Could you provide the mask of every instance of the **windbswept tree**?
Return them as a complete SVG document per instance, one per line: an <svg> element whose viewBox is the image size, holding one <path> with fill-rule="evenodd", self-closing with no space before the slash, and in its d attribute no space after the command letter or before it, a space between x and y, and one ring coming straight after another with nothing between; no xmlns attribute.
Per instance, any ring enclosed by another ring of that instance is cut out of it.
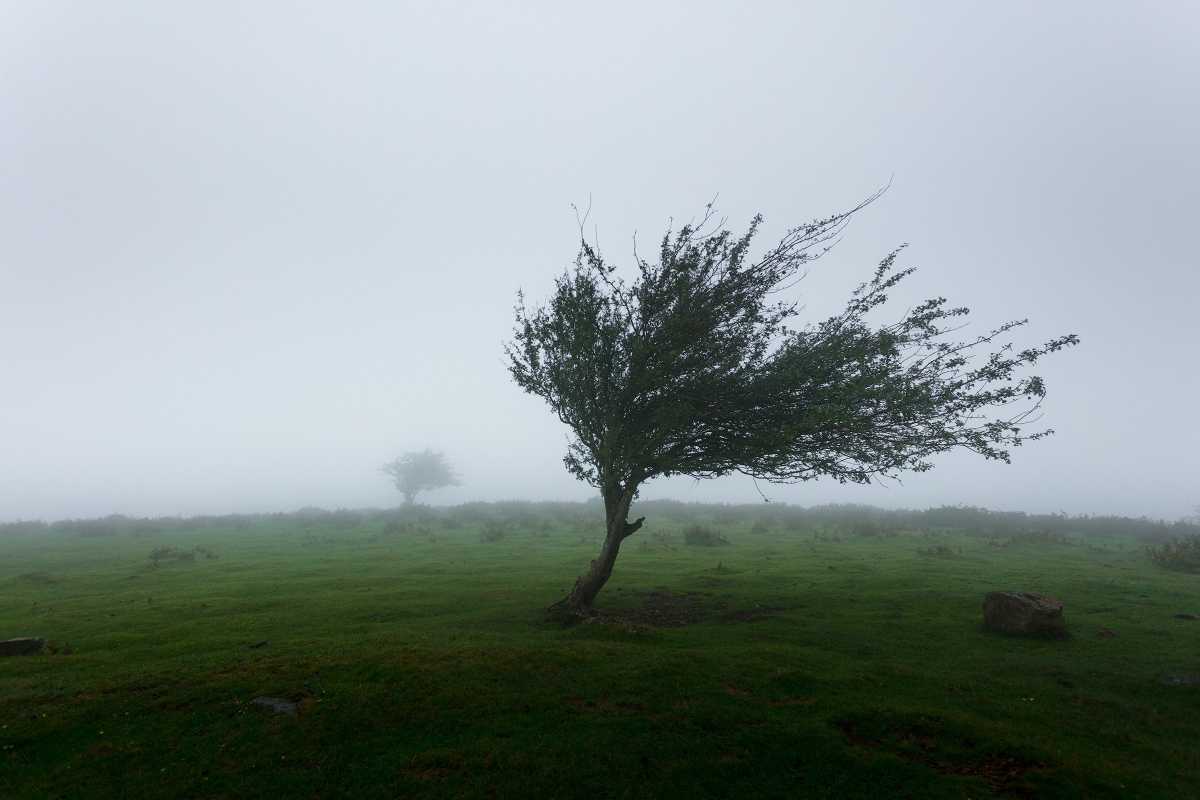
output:
<svg viewBox="0 0 1200 800"><path fill-rule="evenodd" d="M810 262L827 251L853 215L879 194L851 210L789 230L777 244L753 258L750 250L761 216L739 237L715 223L711 203L702 221L665 232L653 264L634 253L636 272L625 278L583 237L573 269L558 277L548 303L531 308L519 291L513 340L505 346L511 375L520 388L543 399L573 433L564 462L570 473L600 490L605 512L606 535L598 556L551 611L570 617L586 615L611 574L622 542L641 528L645 518L627 519L640 486L657 477L684 475L699 479L737 473L774 482L796 482L828 477L843 483L865 483L909 470L928 471L936 454L959 448L1008 463L1011 448L1050 435L1051 429L1027 431L1046 391L1041 377L1022 374L1043 356L1079 342L1072 334L1020 351L1002 339L1026 320L1011 321L972 338L952 338L967 310L938 297L912 307L895 322L872 322L892 289L915 270L897 267L898 250L888 255L850 297L843 311L821 322L793 327L799 305L782 297Z"/></svg>
<svg viewBox="0 0 1200 800"><path fill-rule="evenodd" d="M405 506L412 506L421 491L431 490L459 484L458 478L442 453L428 449L421 451L410 451L382 467L381 471L390 476L393 480L397 489L403 494Z"/></svg>

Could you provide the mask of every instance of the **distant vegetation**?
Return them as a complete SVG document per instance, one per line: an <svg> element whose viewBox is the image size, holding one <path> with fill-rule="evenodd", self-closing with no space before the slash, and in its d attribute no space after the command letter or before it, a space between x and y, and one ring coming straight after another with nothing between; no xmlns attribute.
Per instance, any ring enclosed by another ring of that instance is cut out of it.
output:
<svg viewBox="0 0 1200 800"><path fill-rule="evenodd" d="M721 526L748 523L751 533L821 530L828 535L888 536L903 532L946 532L1004 540L1007 544L1066 541L1072 537L1132 537L1148 544L1167 545L1176 550L1200 552L1200 521L1194 518L1173 522L1145 518L1099 515L1036 514L994 511L969 506L945 506L921 510L888 510L866 505L835 504L806 507L783 504L708 504L655 500L639 502L635 510L656 516L663 526L703 525L713 528L713 535L721 535ZM602 526L597 521L597 502L507 502L477 502L445 507L415 506L396 509L324 509L309 507L290 512L138 518L116 514L96 519L68 519L49 523L37 520L0 523L0 536L42 533L93 538L148 535L198 529L248 530L264 522L287 523L300 529L349 528L380 524L385 535L429 535L435 526L483 525L500 522L518 532L537 533L565 525L578 535L602 534Z"/></svg>
<svg viewBox="0 0 1200 800"><path fill-rule="evenodd" d="M684 530L684 538L685 544L693 546L713 546L728 545L729 541L724 537L707 527L696 525L692 525Z"/></svg>
<svg viewBox="0 0 1200 800"><path fill-rule="evenodd" d="M420 492L438 489L459 484L459 479L444 454L427 448L422 451L410 451L382 467L381 471L392 479L397 489L403 495L405 505L412 506Z"/></svg>
<svg viewBox="0 0 1200 800"><path fill-rule="evenodd" d="M1147 553L1154 562L1166 568L1187 572L1200 572L1200 537L1194 535L1187 538L1174 539L1147 547Z"/></svg>

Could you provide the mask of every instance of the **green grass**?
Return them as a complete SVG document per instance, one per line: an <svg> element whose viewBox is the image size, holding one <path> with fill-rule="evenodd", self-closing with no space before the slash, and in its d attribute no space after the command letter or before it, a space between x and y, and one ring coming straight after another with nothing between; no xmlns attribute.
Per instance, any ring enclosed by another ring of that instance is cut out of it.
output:
<svg viewBox="0 0 1200 800"><path fill-rule="evenodd" d="M543 623L540 609L561 595L596 552L573 527L537 532L515 524L499 542L481 542L481 525L427 524L435 535L382 535L382 521L342 529L263 520L248 530L216 529L88 538L51 532L0 537L0 637L44 635L58 653L0 659L0 798L482 797L1080 797L1200 797L1200 686L1164 683L1167 674L1200 674L1200 622L1175 619L1178 612L1200 613L1200 576L1158 569L1133 539L1016 542L1004 548L965 534L861 536L707 521L732 543L717 548L682 545L683 520L653 519L627 544L600 602L609 609L637 609L651 589L687 593L702 619L680 628L614 623L561 628ZM1043 591L1064 599L1071 638L1063 642L1006 638L981 631L981 597L992 588ZM210 548L219 558L150 565L149 553L159 546ZM298 717L280 716L249 704L263 694L302 702Z"/></svg>

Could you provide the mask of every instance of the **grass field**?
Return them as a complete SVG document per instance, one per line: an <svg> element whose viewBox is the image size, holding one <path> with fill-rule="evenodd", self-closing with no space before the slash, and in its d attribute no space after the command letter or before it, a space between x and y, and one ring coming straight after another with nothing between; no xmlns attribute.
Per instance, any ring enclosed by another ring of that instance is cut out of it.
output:
<svg viewBox="0 0 1200 800"><path fill-rule="evenodd" d="M682 532L692 521L660 515L628 542L600 602L609 614L600 622L564 628L542 622L542 607L562 595L598 548L599 512L596 520L460 519L448 513L413 522L260 520L251 525L83 536L46 532L0 536L0 639L34 634L51 641L46 654L0 659L0 798L749 797L1200 797L1200 658L1200 621L1175 616L1200 613L1200 576L1157 568L1133 538L988 537L944 531L871 530L868 536L837 527L769 524L729 515L698 520L729 540L723 547L686 546ZM1063 641L1013 639L981 630L981 598L991 589L1043 590L1064 600L1071 638ZM296 715L275 712L251 702L262 695L296 702Z"/></svg>

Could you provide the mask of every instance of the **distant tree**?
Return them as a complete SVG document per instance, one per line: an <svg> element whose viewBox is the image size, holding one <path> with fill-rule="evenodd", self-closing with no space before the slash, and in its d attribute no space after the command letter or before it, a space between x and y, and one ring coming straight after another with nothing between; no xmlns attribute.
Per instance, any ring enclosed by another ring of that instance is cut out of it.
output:
<svg viewBox="0 0 1200 800"><path fill-rule="evenodd" d="M392 478L397 489L403 494L405 505L413 505L419 492L458 484L458 478L441 452L426 449L408 452L384 466L380 469Z"/></svg>
<svg viewBox="0 0 1200 800"><path fill-rule="evenodd" d="M711 204L701 222L665 232L654 264L633 253L637 271L628 282L583 236L574 269L558 277L549 303L532 309L518 292L514 338L505 347L512 379L524 390L542 398L574 434L563 462L570 473L599 489L605 509L606 535L598 557L552 610L570 617L588 614L612 570L622 542L641 528L645 518L628 522L630 506L643 483L659 476L684 475L699 479L736 473L777 482L805 481L824 476L852 484L931 468L933 455L960 447L987 458L1009 462L1009 448L1044 437L1053 431L1024 432L1046 393L1042 378L1017 374L1044 355L1078 343L1075 335L1060 336L1032 349L1014 351L1008 342L976 362L971 355L1026 322L1014 321L962 342L948 339L968 311L936 297L909 309L899 321L878 325L867 317L886 302L889 291L914 270L895 268L899 249L881 261L872 278L854 290L843 312L811 326L790 327L799 307L780 294L801 278L804 267L829 249L852 215L876 198L878 193L854 209L792 229L756 260L749 250L762 218L756 215L743 236L717 227Z"/></svg>

